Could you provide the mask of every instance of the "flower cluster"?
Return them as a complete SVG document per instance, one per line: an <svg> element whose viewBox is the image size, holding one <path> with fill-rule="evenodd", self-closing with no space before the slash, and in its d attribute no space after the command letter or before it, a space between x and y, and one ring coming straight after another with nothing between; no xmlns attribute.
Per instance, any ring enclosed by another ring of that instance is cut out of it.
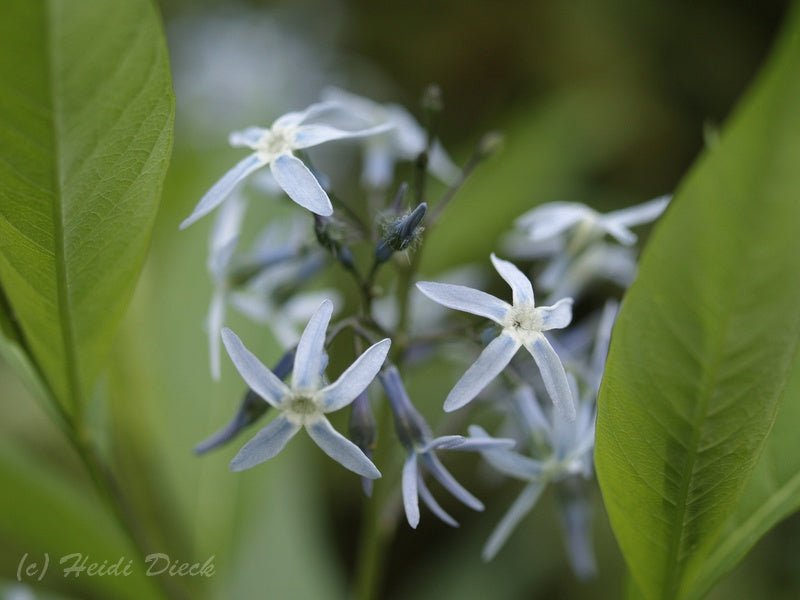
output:
<svg viewBox="0 0 800 600"><path fill-rule="evenodd" d="M595 571L590 539L591 515L586 483L592 476L595 406L617 304L611 299L597 312L585 294L600 278L612 282L617 296L635 275L634 235L630 227L655 219L668 204L668 197L603 215L581 204L560 203L538 206L520 217L505 241L505 254L517 258L517 264L490 254L495 273L511 288L510 301L460 282L477 282L473 269L434 281L419 281L417 254L472 170L498 146L496 133L485 136L462 170L456 167L433 132L441 102L436 89L426 92L424 128L407 110L392 104L383 105L338 89L328 89L320 102L277 118L269 128L251 127L230 135L230 145L252 151L209 189L180 228L185 228L219 207L210 235L208 267L213 289L207 324L212 377L221 377L221 344L248 389L230 424L196 447L197 454L221 447L269 413L273 418L232 458L230 469L242 472L275 457L302 428L330 458L359 476L369 501L387 503L393 484L402 494L405 517L412 529L420 525L420 501L440 520L454 527L458 522L436 499L426 479L431 479L462 504L479 512L485 505L457 481L438 456L441 451L476 452L500 474L524 482L522 491L485 544L484 559L493 558L546 489L552 486L559 500L570 559L579 577ZM476 356L444 398L444 412L456 411L482 400L504 419L498 437L488 434L485 424L469 426L469 435L435 434L422 412L441 400L416 393L417 407L406 388L419 362L460 362L464 354ZM334 142L358 143L363 151L363 197L344 199L314 162L311 149ZM284 354L270 371L225 324L229 306L253 321L267 325ZM246 209L252 195L284 196L306 211L272 222L247 246L239 242L247 233ZM319 288L316 283L334 268L351 281L360 305L352 307L343 301L345 289ZM399 445L378 437L382 412L373 414L373 402L387 402ZM351 405L347 438L334 428L327 416ZM329 354L337 366L348 363L340 338L349 338L353 349L351 364L329 381ZM413 185L395 181L395 168L404 162L412 165ZM390 453L396 449L405 456L394 473ZM578 302L582 318L573 325L573 308ZM382 470L386 481L372 489ZM267 165L263 175L247 177ZM442 194L432 201L431 189Z"/></svg>

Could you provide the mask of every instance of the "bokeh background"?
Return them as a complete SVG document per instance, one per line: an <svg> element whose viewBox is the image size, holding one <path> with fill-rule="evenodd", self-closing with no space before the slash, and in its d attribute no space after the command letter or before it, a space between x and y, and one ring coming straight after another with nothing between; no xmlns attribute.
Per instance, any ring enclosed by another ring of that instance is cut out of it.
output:
<svg viewBox="0 0 800 600"><path fill-rule="evenodd" d="M176 139L152 250L92 410L104 446L160 549L191 563L215 555L215 577L185 581L195 598L346 598L351 584L361 504L356 482L301 437L269 465L234 475L226 467L239 443L198 460L190 448L230 418L243 388L226 360L221 384L209 380L203 324L211 289L205 269L209 218L183 233L177 227L209 185L241 154L226 147L227 132L252 124L269 124L278 114L313 103L324 86L337 85L382 101L399 101L419 116L419 98L427 83L438 82L445 96L440 138L460 162L487 129L504 131L505 147L473 176L426 250L423 272L432 274L463 261L482 263L515 216L540 201L581 201L604 210L636 203L672 190L726 118L760 66L781 23L786 2L662 1L653 0L461 2L457 0L262 2L160 1L171 52L177 100ZM389 558L382 598L618 598L625 586L625 568L602 509L599 491L593 484L598 578L576 582L566 561L551 494L547 495L492 564L482 564L479 549L519 487L482 478L475 457L451 457L447 464L488 505L484 514L447 504L463 527L453 531L426 513L417 532L401 523ZM131 579L124 594L111 579L50 577L23 590L13 584L21 557L85 552L99 559L134 554L101 507L80 464L38 403L6 366L0 363L0 574L8 597L78 598L157 597L150 581ZM711 598L800 598L800 519L780 524L712 594ZM435 363L423 368L411 383L413 398L434 423L439 420L441 400L459 373L459 366ZM234 318L234 328L246 328L267 365L281 354L274 340ZM253 208L262 221L287 207L267 202ZM354 155L341 154L343 176L358 168Z"/></svg>

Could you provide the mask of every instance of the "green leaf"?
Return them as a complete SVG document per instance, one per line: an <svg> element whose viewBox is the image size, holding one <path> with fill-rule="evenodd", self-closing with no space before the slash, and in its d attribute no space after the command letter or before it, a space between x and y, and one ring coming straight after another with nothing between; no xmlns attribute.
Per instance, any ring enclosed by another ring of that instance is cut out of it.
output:
<svg viewBox="0 0 800 600"><path fill-rule="evenodd" d="M133 289L149 241L171 145L173 105L166 48L156 11L148 0L107 1L103 0L10 0L4 3L0 20L0 146L0 283L35 364L67 413L75 413L92 386Z"/></svg>
<svg viewBox="0 0 800 600"><path fill-rule="evenodd" d="M797 444L797 432L800 421L800 360L795 360L794 367L781 399L777 418L759 460L740 498L735 510L728 520L721 536L714 543L706 560L702 563L693 583L700 593L706 591L724 574L739 562L761 537L780 521L800 508L800 451Z"/></svg>
<svg viewBox="0 0 800 600"><path fill-rule="evenodd" d="M754 499L741 493L767 493L762 480L750 480L792 377L800 338L800 237L800 110L800 11L795 10L770 62L720 140L693 168L647 246L638 278L626 298L615 329L599 403L596 457L598 475L611 522L633 577L645 598L697 598L736 561L775 518L795 506L792 501L780 502L780 509L727 539L730 548L714 568L704 566L742 497L744 511ZM776 450L797 455L798 450L775 438ZM784 426L796 429L796 419L775 429L777 436ZM756 470L763 479L770 458ZM795 408L780 417L792 419Z"/></svg>

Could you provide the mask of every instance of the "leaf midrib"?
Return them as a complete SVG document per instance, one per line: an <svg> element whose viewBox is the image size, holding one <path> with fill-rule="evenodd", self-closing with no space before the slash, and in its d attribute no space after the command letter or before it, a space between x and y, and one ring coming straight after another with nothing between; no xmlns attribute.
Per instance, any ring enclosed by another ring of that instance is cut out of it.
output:
<svg viewBox="0 0 800 600"><path fill-rule="evenodd" d="M66 247L64 229L63 182L61 163L61 142L63 129L58 70L58 58L60 53L54 48L57 26L56 10L53 5L59 0L45 0L46 23L45 42L47 46L46 56L48 72L46 80L50 106L52 141L52 203L54 235L54 259L56 275L57 304L66 371L68 396L67 403L71 405L73 416L80 410L81 389L77 357L75 351L75 337L74 324L71 319L69 286L66 259Z"/></svg>

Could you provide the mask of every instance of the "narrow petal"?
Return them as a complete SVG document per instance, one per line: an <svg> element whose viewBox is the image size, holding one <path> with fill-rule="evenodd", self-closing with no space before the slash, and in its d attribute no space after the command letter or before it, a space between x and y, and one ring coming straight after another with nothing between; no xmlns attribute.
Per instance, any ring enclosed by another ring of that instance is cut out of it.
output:
<svg viewBox="0 0 800 600"><path fill-rule="evenodd" d="M243 130L233 132L228 136L229 144L233 147L246 147L254 149L257 144L268 130L260 127L249 127Z"/></svg>
<svg viewBox="0 0 800 600"><path fill-rule="evenodd" d="M638 205L615 211L610 212L602 216L601 220L604 224L610 221L622 226L627 227L635 226L653 221L659 217L665 210L671 199L671 195L665 195Z"/></svg>
<svg viewBox="0 0 800 600"><path fill-rule="evenodd" d="M460 444L442 449L457 451L467 451L484 452L494 450L507 450L516 446L516 441L509 438L494 438L487 435L477 437L467 438Z"/></svg>
<svg viewBox="0 0 800 600"><path fill-rule="evenodd" d="M446 398L444 405L444 411L449 412L459 409L474 399L509 363L521 345L509 335L501 334L488 344L475 362L469 368L455 385Z"/></svg>
<svg viewBox="0 0 800 600"><path fill-rule="evenodd" d="M482 453L485 460L496 470L508 476L527 481L537 480L541 475L543 471L543 462L506 449L490 449ZM469 427L470 435L474 438L480 439L489 437L487 432L481 426L473 425Z"/></svg>
<svg viewBox="0 0 800 600"><path fill-rule="evenodd" d="M405 461L402 472L402 492L404 508L407 519L410 526L415 529L419 525L420 515L418 497L418 473L416 453L412 452Z"/></svg>
<svg viewBox="0 0 800 600"><path fill-rule="evenodd" d="M467 439L466 437L459 435L449 435L437 437L426 444L418 451L421 453L425 453L432 450L443 449L452 449L464 443Z"/></svg>
<svg viewBox="0 0 800 600"><path fill-rule="evenodd" d="M496 270L512 289L513 295L513 304L516 306L527 303L534 304L534 294L531 282L513 263L500 259L492 252L491 260Z"/></svg>
<svg viewBox="0 0 800 600"><path fill-rule="evenodd" d="M289 388L251 353L243 344L237 335L228 328L223 328L222 333L222 339L228 353L237 370L249 387L270 404L275 407L279 407L285 397L290 394Z"/></svg>
<svg viewBox="0 0 800 600"><path fill-rule="evenodd" d="M382 366L392 342L387 338L375 344L369 348L333 383L323 389L320 393L323 411L328 412L337 410L349 404L357 396L366 389L369 384L376 376Z"/></svg>
<svg viewBox="0 0 800 600"><path fill-rule="evenodd" d="M424 481L424 479L420 473L418 480L418 488L419 496L430 510L443 522L453 527L458 527L459 525L457 521L452 517L440 506L431 493Z"/></svg>
<svg viewBox="0 0 800 600"><path fill-rule="evenodd" d="M251 154L241 161L224 175L220 180L215 183L201 199L190 216L181 223L180 229L186 228L213 210L224 201L238 183L248 175L266 164L263 160L255 154Z"/></svg>
<svg viewBox="0 0 800 600"><path fill-rule="evenodd" d="M216 215L209 242L209 254L208 267L213 276L218 279L226 273L236 246L247 206L244 197L240 194L234 192Z"/></svg>
<svg viewBox="0 0 800 600"><path fill-rule="evenodd" d="M588 579L595 575L597 570L592 541L591 529L592 521L592 507L585 497L574 492L569 493L562 492L558 494L559 499L558 506L563 528L564 537L571 566L577 577L583 580Z"/></svg>
<svg viewBox="0 0 800 600"><path fill-rule="evenodd" d="M277 455L294 435L299 431L300 426L291 422L284 415L280 415L255 435L237 454L230 463L230 470L235 471L240 471L248 469Z"/></svg>
<svg viewBox="0 0 800 600"><path fill-rule="evenodd" d="M529 342L524 345L533 357L540 371L546 389L556 407L568 421L574 421L576 414L574 402L564 368L557 354L543 334L538 334Z"/></svg>
<svg viewBox="0 0 800 600"><path fill-rule="evenodd" d="M288 196L299 205L316 214L323 216L331 216L333 209L329 197L311 171L305 166L301 160L290 154L282 154L271 162L271 171L276 181Z"/></svg>
<svg viewBox="0 0 800 600"><path fill-rule="evenodd" d="M551 202L537 207L519 217L516 222L517 226L526 229L530 239L537 241L547 239L559 235L584 219L594 214L592 209L582 204L566 202Z"/></svg>
<svg viewBox="0 0 800 600"><path fill-rule="evenodd" d="M551 306L543 306L534 308L541 320L541 330L544 331L555 329L561 329L567 327L570 323L572 319L572 307L574 302L572 298L565 298L560 300Z"/></svg>
<svg viewBox="0 0 800 600"><path fill-rule="evenodd" d="M349 130L345 130L322 124L306 125L299 127L295 134L292 146L295 149L303 149L312 147L327 142L337 140L367 137L387 132L392 128L392 124L385 123L380 125L363 129Z"/></svg>
<svg viewBox="0 0 800 600"><path fill-rule="evenodd" d="M221 330L224 324L226 308L226 294L221 290L216 290L211 301L207 322L209 341L209 356L212 379L217 382L220 378L220 340Z"/></svg>
<svg viewBox="0 0 800 600"><path fill-rule="evenodd" d="M358 447L335 430L325 417L321 416L316 420L306 424L306 430L315 443L329 456L346 468L363 477L374 479L381 477L379 470L374 465Z"/></svg>
<svg viewBox="0 0 800 600"><path fill-rule="evenodd" d="M463 503L474 510L479 511L485 510L482 502L465 489L445 468L433 452L419 455L426 467L442 486L456 498Z"/></svg>
<svg viewBox="0 0 800 600"><path fill-rule="evenodd" d="M417 287L423 294L432 300L449 308L489 318L500 324L511 306L507 303L487 293L465 286L431 282L417 282Z"/></svg>
<svg viewBox="0 0 800 600"><path fill-rule="evenodd" d="M292 384L295 389L316 390L320 380L322 367L326 332L333 310L333 303L326 299L321 304L306 326L298 343L294 365Z"/></svg>
<svg viewBox="0 0 800 600"><path fill-rule="evenodd" d="M595 392L598 392L604 371L610 343L611 332L617 316L619 308L619 303L614 300L608 300L603 308L601 317L595 335L595 342L592 350L591 365L591 383Z"/></svg>
<svg viewBox="0 0 800 600"><path fill-rule="evenodd" d="M600 227L622 244L628 246L635 244L638 238L632 231L622 224L609 220L604 220L599 222Z"/></svg>
<svg viewBox="0 0 800 600"><path fill-rule="evenodd" d="M278 129L297 126L304 122L312 119L319 118L327 113L334 113L344 111L343 103L333 100L313 104L302 111L291 112L284 115L275 120L272 125L273 129Z"/></svg>
<svg viewBox="0 0 800 600"><path fill-rule="evenodd" d="M512 505L490 536L482 552L482 558L486 561L492 560L505 543L513 531L522 519L532 510L539 498L544 487L543 483L531 483L526 487Z"/></svg>
<svg viewBox="0 0 800 600"><path fill-rule="evenodd" d="M551 427L532 388L526 384L516 389L512 397L512 401L518 415L522 423L530 433L542 433L550 440Z"/></svg>

